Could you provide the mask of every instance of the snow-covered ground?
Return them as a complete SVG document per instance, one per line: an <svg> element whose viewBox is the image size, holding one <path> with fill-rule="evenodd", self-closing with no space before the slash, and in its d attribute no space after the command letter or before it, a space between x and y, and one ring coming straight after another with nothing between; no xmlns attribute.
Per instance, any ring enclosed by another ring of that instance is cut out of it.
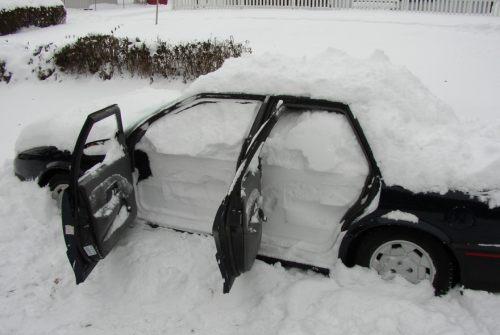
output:
<svg viewBox="0 0 500 335"><path fill-rule="evenodd" d="M215 246L211 237L183 234L164 229L151 229L138 223L104 261L100 263L85 283L77 287L67 260L57 209L45 190L38 188L35 183L22 183L12 176L12 160L15 140L21 128L29 122L53 113L65 113L78 107L121 101L136 106L142 102L145 106L174 98L185 87L182 83L160 81L150 85L148 80L118 79L106 82L91 78L39 82L30 77L27 81L20 77L10 85L0 84L0 165L0 322L0 334L11 334L359 334L500 334L500 296L484 292L455 290L441 298L434 297L428 282L415 286L399 279L387 283L366 268L347 269L340 264L335 265L329 278L297 270L287 270L257 261L252 271L238 279L230 295L222 295L222 280L215 261ZM17 70L27 58L22 46L53 42L61 44L69 40L68 36L96 32L108 32L119 26L116 35L137 36L151 40L157 37L173 41L233 36L237 40L248 40L257 55L277 51L295 56L314 54L332 46L358 57L365 57L380 48L394 63L406 66L435 94L452 107L463 120L479 118L497 121L500 115L500 19L496 18L376 12L349 12L268 10L198 11L160 12L160 25L154 27L154 7L131 7L124 10L107 7L94 12L69 10L67 24L43 29L32 29L0 38L0 55Z"/></svg>

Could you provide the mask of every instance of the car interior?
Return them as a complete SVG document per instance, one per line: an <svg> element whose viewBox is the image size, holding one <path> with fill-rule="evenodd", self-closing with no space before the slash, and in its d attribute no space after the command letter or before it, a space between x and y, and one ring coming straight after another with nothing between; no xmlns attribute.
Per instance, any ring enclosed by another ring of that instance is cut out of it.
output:
<svg viewBox="0 0 500 335"><path fill-rule="evenodd" d="M305 252L321 253L331 248L340 230L343 215L359 197L369 171L367 162L345 115L319 110L289 109L281 116L259 153L262 175L262 206L267 219L263 226L263 245L274 245L284 249L297 248ZM137 184L138 216L146 221L188 231L210 233L215 215L234 178L239 151L261 105L260 101L229 99L206 99L195 101L172 113L166 115L151 124L134 149L147 157L151 175Z"/></svg>

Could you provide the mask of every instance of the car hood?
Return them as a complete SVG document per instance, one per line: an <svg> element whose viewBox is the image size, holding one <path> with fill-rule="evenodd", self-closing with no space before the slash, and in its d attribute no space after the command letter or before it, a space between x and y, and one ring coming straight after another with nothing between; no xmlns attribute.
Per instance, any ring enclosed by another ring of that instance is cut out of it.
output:
<svg viewBox="0 0 500 335"><path fill-rule="evenodd" d="M79 133L88 114L117 103L121 111L123 126L126 134L151 115L173 103L180 97L181 92L177 90L156 89L148 87L123 95L113 96L92 102L84 106L75 107L68 110L61 110L50 113L23 128L16 142L15 148L16 154L36 147L47 146L54 146L60 150L72 151ZM113 120L109 119L107 122L98 123L89 136L89 141L98 140L109 138L116 126Z"/></svg>

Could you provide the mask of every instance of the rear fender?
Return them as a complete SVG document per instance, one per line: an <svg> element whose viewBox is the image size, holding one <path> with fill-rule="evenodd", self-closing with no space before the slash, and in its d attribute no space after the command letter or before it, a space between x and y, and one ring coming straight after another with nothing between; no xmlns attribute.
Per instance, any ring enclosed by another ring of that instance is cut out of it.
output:
<svg viewBox="0 0 500 335"><path fill-rule="evenodd" d="M382 213L378 216L365 218L350 225L341 243L339 250L339 258L348 266L354 265L354 252L357 246L365 234L376 229L380 229L403 228L420 231L428 234L445 244L449 244L451 241L449 236L435 226L427 222L420 219L418 222L411 222L403 220L397 220L381 217L386 213Z"/></svg>

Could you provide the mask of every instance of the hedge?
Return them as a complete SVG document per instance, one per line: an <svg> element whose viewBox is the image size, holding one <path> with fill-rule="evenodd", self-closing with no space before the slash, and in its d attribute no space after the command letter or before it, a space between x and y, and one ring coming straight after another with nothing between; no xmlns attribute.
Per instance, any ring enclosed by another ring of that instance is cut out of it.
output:
<svg viewBox="0 0 500 335"><path fill-rule="evenodd" d="M3 82L9 83L12 76L12 73L6 70L6 62L2 60L0 60L0 82L5 81Z"/></svg>
<svg viewBox="0 0 500 335"><path fill-rule="evenodd" d="M65 46L54 53L54 63L60 71L73 74L96 74L103 79L109 79L116 74L121 74L125 72L142 77L151 78L158 75L167 78L181 78L185 81L192 80L200 76L216 70L220 67L227 58L240 56L245 53L251 53L251 49L246 43L238 43L231 39L221 41L214 39L176 44L172 44L159 40L149 45L137 39L119 38L112 35L90 35L78 38L75 42ZM47 68L43 73L47 73Z"/></svg>
<svg viewBox="0 0 500 335"><path fill-rule="evenodd" d="M8 10L4 9L0 10L0 35L4 35L14 33L22 28L31 26L44 27L64 23L66 19L66 12L63 6L59 6L47 7L43 6L41 7L19 7Z"/></svg>

